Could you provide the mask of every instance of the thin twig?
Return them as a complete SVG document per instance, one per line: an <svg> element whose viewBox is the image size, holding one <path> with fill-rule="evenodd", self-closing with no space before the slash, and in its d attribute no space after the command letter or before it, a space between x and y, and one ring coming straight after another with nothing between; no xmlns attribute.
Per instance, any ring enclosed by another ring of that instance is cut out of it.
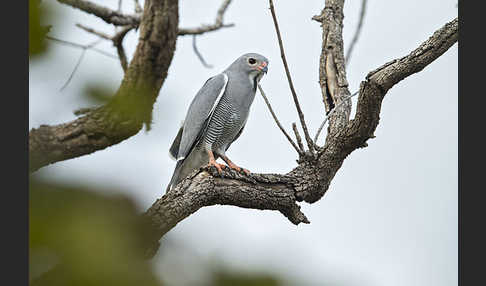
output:
<svg viewBox="0 0 486 286"><path fill-rule="evenodd" d="M73 76L77 70L81 62L84 57L86 50L87 49L83 49L79 58L76 64L69 77L62 87L61 87L59 91L62 91L70 82Z"/></svg>
<svg viewBox="0 0 486 286"><path fill-rule="evenodd" d="M298 147L299 145L300 150L304 151L304 145L303 147L302 139L299 132L298 131L295 121L293 124L292 122L292 127L297 141Z"/></svg>
<svg viewBox="0 0 486 286"><path fill-rule="evenodd" d="M85 31L89 33L93 34L106 40L112 40L112 36L109 35L103 32L98 31L94 29L83 25L79 23L75 24L75 26L79 28L80 28Z"/></svg>
<svg viewBox="0 0 486 286"><path fill-rule="evenodd" d="M309 150L314 155L314 144L310 136L304 119L304 115L301 109L295 90L293 84L288 66L285 55L283 45L279 28L274 8L273 1L269 0L270 8L273 20L277 35L282 59L285 69L288 81L291 91L296 108L298 113L301 124Z"/></svg>
<svg viewBox="0 0 486 286"><path fill-rule="evenodd" d="M351 56L353 50L355 45L358 40L362 27L365 14L366 10L367 0L362 0L362 2L358 25L357 27L354 35L351 42L345 58L345 65L347 66L349 63Z"/></svg>
<svg viewBox="0 0 486 286"><path fill-rule="evenodd" d="M197 56L203 65L204 67L209 68L213 68L213 65L207 63L204 59L200 52L198 50L196 43L196 35L193 35L192 44L192 45L194 52Z"/></svg>
<svg viewBox="0 0 486 286"><path fill-rule="evenodd" d="M282 126L276 116L264 92L260 85L261 84L258 84L258 88L274 120L278 126L279 128L286 137L287 139L297 152L300 156L303 156L303 150L302 152L292 139Z"/></svg>
<svg viewBox="0 0 486 286"><path fill-rule="evenodd" d="M129 25L124 27L119 31L117 31L117 27L114 28L116 33L113 37L107 34L88 27L78 23L76 26L84 30L89 33L96 35L103 39L107 40L112 41L117 50L119 60L124 71L126 72L128 66L128 62L125 51L123 45L123 39L128 32L135 27Z"/></svg>
<svg viewBox="0 0 486 286"><path fill-rule="evenodd" d="M68 41L55 38L50 36L46 36L46 39L68 46L82 49L86 49L94 51L111 58L118 59L118 57L99 49L85 45L80 44Z"/></svg>
<svg viewBox="0 0 486 286"><path fill-rule="evenodd" d="M325 124L338 107L342 106L347 100L359 93L359 90L354 93L346 97L329 112L322 123L321 124L314 138L314 141L317 145L318 136L319 136L321 131Z"/></svg>
<svg viewBox="0 0 486 286"><path fill-rule="evenodd" d="M124 28L115 35L112 38L113 43L116 48L117 48L117 52L120 60L121 65L124 71L125 73L128 67L128 62L125 51L123 45L123 40L125 36L133 27L131 26L125 26Z"/></svg>
<svg viewBox="0 0 486 286"><path fill-rule="evenodd" d="M100 43L101 39L98 40L92 43L87 45L83 45L63 40L62 40L48 36L46 36L47 39L66 45L73 47L79 48L83 49L82 50L81 54L74 68L69 77L65 83L60 89L61 92L68 84L69 84L71 80L78 68L81 62L82 61L87 50L91 49L99 52L103 54L108 56L113 57L113 56L109 54L104 52L105 51L95 49L94 46Z"/></svg>
<svg viewBox="0 0 486 286"><path fill-rule="evenodd" d="M231 0L224 0L221 5L217 12L216 18L214 24L208 25L203 25L199 27L195 28L180 28L178 32L178 35L197 35L217 30L221 28L229 27L233 27L235 25L233 24L223 24L223 17L228 7L231 2Z"/></svg>

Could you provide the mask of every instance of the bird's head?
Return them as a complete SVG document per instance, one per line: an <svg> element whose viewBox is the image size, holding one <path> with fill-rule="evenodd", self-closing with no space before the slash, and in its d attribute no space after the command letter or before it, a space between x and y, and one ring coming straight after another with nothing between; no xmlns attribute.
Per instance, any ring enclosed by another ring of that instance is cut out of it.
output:
<svg viewBox="0 0 486 286"><path fill-rule="evenodd" d="M246 73L250 76L253 77L257 76L260 79L263 75L267 73L268 67L269 62L267 58L259 54L255 53L248 53L241 56L231 64L228 70L241 71Z"/></svg>

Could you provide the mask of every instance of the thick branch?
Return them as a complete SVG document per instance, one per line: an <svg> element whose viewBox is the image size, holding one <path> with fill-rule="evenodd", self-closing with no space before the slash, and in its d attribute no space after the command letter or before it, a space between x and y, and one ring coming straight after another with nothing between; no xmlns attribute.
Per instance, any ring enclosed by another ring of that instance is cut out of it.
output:
<svg viewBox="0 0 486 286"><path fill-rule="evenodd" d="M370 138L374 138L373 134L379 122L379 116L382 101L388 90L398 82L411 75L420 71L448 50L458 40L458 23L457 18L436 31L426 42L406 56L386 64L368 74L366 80L361 83L355 119L351 120L344 128L336 131L333 136L329 137L321 151L319 159L314 170L301 164L288 175L292 176L294 172L298 174L314 174L314 181L304 183L302 190L297 189L297 197L309 202L314 202L323 196L335 174L342 164L345 158L353 151L366 145L366 141Z"/></svg>
<svg viewBox="0 0 486 286"><path fill-rule="evenodd" d="M253 174L249 176L232 171L224 170L224 179L220 178L215 168L201 172L197 171L159 199L149 208L145 214L150 220L154 228L150 244L154 249L149 250L148 253L155 254L159 239L179 222L203 207L215 205L228 205L261 210L276 210L280 212L296 225L309 222L296 203L296 199L289 178L281 175L263 175Z"/></svg>
<svg viewBox="0 0 486 286"><path fill-rule="evenodd" d="M335 106L350 94L346 77L342 34L344 14L343 14L344 0L325 0L325 6L320 15L312 17L315 21L321 22L322 30L322 44L319 69L319 80L324 104L327 114ZM329 130L328 137L338 130L343 129L348 121L351 110L351 101L347 100L343 107L336 111L329 119Z"/></svg>
<svg viewBox="0 0 486 286"><path fill-rule="evenodd" d="M37 129L32 129L29 133L29 171L34 171L48 164L92 153L118 143L136 134L142 127L144 122L149 129L151 121L152 108L163 82L165 79L174 53L177 36L178 18L178 0L146 0L145 5L143 20L140 26L140 33L139 42L133 58L126 72L121 85L111 101L106 105L91 112L71 122L53 126L42 125Z"/></svg>
<svg viewBox="0 0 486 286"><path fill-rule="evenodd" d="M371 72L367 75L366 80L361 83L355 119L351 121L346 131L342 136L346 150L352 149L365 143L368 138L373 137L373 133L378 125L381 102L389 89L405 78L420 71L448 50L458 39L458 19L456 18L438 30L426 41L408 55L399 59L396 59L386 64Z"/></svg>

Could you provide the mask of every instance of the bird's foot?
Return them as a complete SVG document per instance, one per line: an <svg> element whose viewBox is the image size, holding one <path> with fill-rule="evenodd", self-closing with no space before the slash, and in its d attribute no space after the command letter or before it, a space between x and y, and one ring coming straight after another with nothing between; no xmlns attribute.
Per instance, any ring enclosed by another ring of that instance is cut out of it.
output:
<svg viewBox="0 0 486 286"><path fill-rule="evenodd" d="M233 162L230 161L227 163L229 168L236 170L238 172L240 172L242 169L244 173L245 172L246 175L250 175L251 172L248 170L244 168L242 168L233 163Z"/></svg>
<svg viewBox="0 0 486 286"><path fill-rule="evenodd" d="M224 167L226 167L222 164L217 163L213 158L211 161L211 158L207 166L209 167L214 166L217 170L220 176L221 174L222 176L222 168Z"/></svg>

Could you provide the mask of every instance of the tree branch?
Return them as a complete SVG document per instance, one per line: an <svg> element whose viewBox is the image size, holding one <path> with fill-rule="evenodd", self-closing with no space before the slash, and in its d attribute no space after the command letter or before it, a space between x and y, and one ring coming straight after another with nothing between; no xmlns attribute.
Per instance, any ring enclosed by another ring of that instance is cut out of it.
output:
<svg viewBox="0 0 486 286"><path fill-rule="evenodd" d="M125 51L123 45L123 40L126 35L133 27L129 26L125 26L125 27L112 37L113 45L116 47L122 68L123 68L124 72L126 72L128 68L128 62Z"/></svg>
<svg viewBox="0 0 486 286"><path fill-rule="evenodd" d="M208 25L203 25L199 27L193 28L180 28L178 34L178 35L182 36L187 35L198 35L209 32L214 31L215 31L221 28L232 27L235 25L233 24L223 24L223 20L224 14L226 11L228 7L231 2L231 0L224 0L221 5L217 12L216 18L214 24Z"/></svg>
<svg viewBox="0 0 486 286"><path fill-rule="evenodd" d="M325 0L325 6L320 15L311 18L321 23L322 31L322 44L319 69L319 81L321 88L322 96L327 114L335 106L350 94L346 77L342 33L344 13L343 15L344 0ZM347 100L343 107L333 114L329 119L329 128L328 137L339 130L342 130L348 122L351 110L351 101Z"/></svg>
<svg viewBox="0 0 486 286"><path fill-rule="evenodd" d="M346 131L342 136L345 150L356 148L365 143L367 139L374 137L373 133L377 126L379 121L379 115L381 107L381 103L387 91L400 81L409 76L420 71L448 50L458 39L458 19L456 18L438 30L426 41L408 55L390 62L372 71L366 76L366 80L361 83L355 118L350 123Z"/></svg>
<svg viewBox="0 0 486 286"><path fill-rule="evenodd" d="M220 178L214 167L210 169L204 168L202 173L199 169L159 199L146 211L145 215L152 224L154 231L150 240L150 248L147 252L149 258L155 254L158 247L158 240L178 223L203 207L215 205L229 205L252 209L267 210L277 210L287 217L292 224L309 223L305 215L300 210L300 206L296 205L296 200L290 180L284 176L268 174L266 175L252 174L248 176L233 170L224 169L224 179Z"/></svg>
<svg viewBox="0 0 486 286"><path fill-rule="evenodd" d="M285 68L286 74L291 92L298 114L299 118L310 153L314 155L314 144L310 136L305 122L304 115L301 109L295 90L293 84L288 66L286 59L280 32L273 3L273 1L269 0L270 9L275 28L277 34L278 42L280 49L281 57Z"/></svg>
<svg viewBox="0 0 486 286"><path fill-rule="evenodd" d="M346 66L349 64L350 60L354 47L356 44L358 40L363 24L363 22L366 10L367 0L362 0L362 3L360 12L358 25L356 29L355 33L350 43L348 51L346 55L345 62Z"/></svg>
<svg viewBox="0 0 486 286"><path fill-rule="evenodd" d="M140 24L141 18L138 14L131 15L122 13L86 0L56 0L59 2L81 10L89 14L92 14L102 19L107 23L117 26L128 26L136 27ZM210 25L203 25L199 27L189 28L180 28L178 31L178 35L182 36L187 35L198 35L218 30L222 28L233 27L235 24L223 24L223 18L228 6L231 2L231 0L224 0L217 12L216 18L214 23ZM141 13L141 8L137 1L135 0L135 9L136 13Z"/></svg>
<svg viewBox="0 0 486 286"><path fill-rule="evenodd" d="M303 156L304 155L303 150L303 148L301 149L298 147L289 135L285 130L279 121L274 112L272 107L271 106L269 101L260 85L258 83L258 88L272 116L278 127L287 139L291 145L292 145L299 155L299 156Z"/></svg>
<svg viewBox="0 0 486 286"><path fill-rule="evenodd" d="M173 189L158 200L148 209L145 215L154 227L154 232L150 240L150 256L156 252L158 245L158 240L178 223L202 207L219 204L258 209L277 210L284 214L293 223L308 222L307 218L301 212L296 202L304 201L312 203L320 199L328 189L331 181L347 156L354 150L362 146L376 128L382 100L387 90L404 78L421 70L445 52L457 41L458 33L457 18L443 27L417 49L408 55L383 66L369 73L366 80L362 83L359 96L357 117L349 122L349 126L341 130L327 140L317 160L304 159L300 161L299 165L290 172L284 175L272 174L252 174L247 176L228 169L223 170L223 174L226 179L221 179L214 168L196 171Z"/></svg>
<svg viewBox="0 0 486 286"><path fill-rule="evenodd" d="M140 15L126 15L117 11L108 8L85 0L56 0L59 2L81 10L89 14L92 14L102 19L107 23L115 25L124 26L129 25L135 27L139 25L140 21Z"/></svg>
<svg viewBox="0 0 486 286"><path fill-rule="evenodd" d="M165 78L173 56L177 37L178 17L178 0L146 0L143 15L143 20L140 25L140 33L139 42L132 60L126 72L121 85L109 103L71 122L52 126L42 125L38 128L33 128L29 133L29 172L34 171L48 164L92 153L118 143L136 134L142 127L144 123L150 128L152 109L154 103ZM80 3L84 1L64 1Z"/></svg>

